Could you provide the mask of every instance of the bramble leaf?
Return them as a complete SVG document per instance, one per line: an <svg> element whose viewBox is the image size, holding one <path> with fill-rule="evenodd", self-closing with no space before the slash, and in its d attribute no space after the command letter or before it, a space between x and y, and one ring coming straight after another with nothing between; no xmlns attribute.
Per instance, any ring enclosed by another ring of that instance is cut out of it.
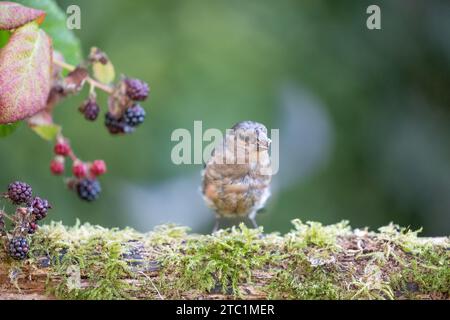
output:
<svg viewBox="0 0 450 320"><path fill-rule="evenodd" d="M46 109L27 119L27 123L32 130L42 138L49 141L54 141L61 132L61 127L53 123L53 117L51 112Z"/></svg>
<svg viewBox="0 0 450 320"><path fill-rule="evenodd" d="M43 125L35 126L31 127L32 130L42 138L49 141L54 141L57 137L58 135L61 131L61 127L57 125L53 124L49 124L47 125Z"/></svg>
<svg viewBox="0 0 450 320"><path fill-rule="evenodd" d="M93 69L94 77L99 81L105 84L109 84L113 82L115 78L115 70L113 64L109 61L105 64L101 64L103 63L97 62L93 63Z"/></svg>
<svg viewBox="0 0 450 320"><path fill-rule="evenodd" d="M51 41L44 31L40 30L36 22L32 22L16 30L11 36L7 45L0 49L0 124L10 123L22 120L35 114L44 109L46 106L51 84L52 50Z"/></svg>
<svg viewBox="0 0 450 320"><path fill-rule="evenodd" d="M15 132L15 131L19 126L22 123L20 122L16 122L16 123L1 125L0 126L0 138L3 138L8 136Z"/></svg>
<svg viewBox="0 0 450 320"><path fill-rule="evenodd" d="M41 27L52 39L54 48L63 54L65 61L73 65L78 65L81 61L82 54L80 42L73 32L67 28L66 21L67 16L53 0L18 0L16 1L28 7L39 9L46 12L47 16Z"/></svg>
<svg viewBox="0 0 450 320"><path fill-rule="evenodd" d="M16 29L23 26L28 23L35 21L40 24L44 21L46 14L44 11L32 8L26 7L17 3L11 2L5 2L1 1L0 4L0 30L11 30Z"/></svg>
<svg viewBox="0 0 450 320"><path fill-rule="evenodd" d="M0 30L0 48L1 48L6 45L10 37L10 32L5 30Z"/></svg>

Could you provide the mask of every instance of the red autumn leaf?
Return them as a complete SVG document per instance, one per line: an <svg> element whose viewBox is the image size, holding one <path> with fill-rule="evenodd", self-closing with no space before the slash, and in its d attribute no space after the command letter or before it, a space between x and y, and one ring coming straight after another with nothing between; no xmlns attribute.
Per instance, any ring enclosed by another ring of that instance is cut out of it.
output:
<svg viewBox="0 0 450 320"><path fill-rule="evenodd" d="M36 22L32 22L16 30L12 35L7 45L0 50L0 124L10 123L25 119L37 113L46 107L51 85L52 51L51 41L44 31L40 30Z"/></svg>
<svg viewBox="0 0 450 320"><path fill-rule="evenodd" d="M0 30L9 30L16 29L30 22L35 21L40 24L44 21L46 14L44 11L26 7L21 5L17 3L9 2L0 2Z"/></svg>

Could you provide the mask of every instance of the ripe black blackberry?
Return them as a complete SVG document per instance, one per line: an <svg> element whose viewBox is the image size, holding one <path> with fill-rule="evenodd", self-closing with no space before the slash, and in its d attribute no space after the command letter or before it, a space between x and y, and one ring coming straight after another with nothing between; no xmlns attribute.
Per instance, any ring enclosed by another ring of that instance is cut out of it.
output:
<svg viewBox="0 0 450 320"><path fill-rule="evenodd" d="M47 216L48 210L52 208L48 201L39 197L35 197L31 202L30 207L32 209L32 213L37 221L44 219Z"/></svg>
<svg viewBox="0 0 450 320"><path fill-rule="evenodd" d="M101 186L98 180L94 179L81 179L76 186L76 188L78 195L81 199L86 201L88 202L92 202L98 199L101 192Z"/></svg>
<svg viewBox="0 0 450 320"><path fill-rule="evenodd" d="M11 257L17 260L22 260L26 259L27 256L29 251L29 247L27 239L23 237L14 237L9 243L9 253Z"/></svg>
<svg viewBox="0 0 450 320"><path fill-rule="evenodd" d="M100 108L96 101L92 99L88 99L85 103L80 109L80 110L84 115L86 120L91 121L96 121L100 112Z"/></svg>
<svg viewBox="0 0 450 320"><path fill-rule="evenodd" d="M116 118L109 112L105 114L105 125L111 134L117 134L122 133L123 129L123 127L119 119Z"/></svg>
<svg viewBox="0 0 450 320"><path fill-rule="evenodd" d="M125 121L128 125L132 127L136 127L143 123L145 119L146 115L146 111L140 105L136 104L126 110L123 117Z"/></svg>
<svg viewBox="0 0 450 320"><path fill-rule="evenodd" d="M129 98L134 101L143 101L147 99L150 90L148 84L138 79L134 79L128 78L124 80L124 82L126 86L126 93Z"/></svg>
<svg viewBox="0 0 450 320"><path fill-rule="evenodd" d="M115 117L109 112L105 114L105 125L110 133L114 135L121 134L126 134L131 133L134 131L133 127L129 126L125 121L123 118L118 119Z"/></svg>
<svg viewBox="0 0 450 320"><path fill-rule="evenodd" d="M26 183L17 181L15 182L10 184L8 188L8 192L7 195L10 200L15 204L17 205L26 203L30 201L32 196L32 187Z"/></svg>

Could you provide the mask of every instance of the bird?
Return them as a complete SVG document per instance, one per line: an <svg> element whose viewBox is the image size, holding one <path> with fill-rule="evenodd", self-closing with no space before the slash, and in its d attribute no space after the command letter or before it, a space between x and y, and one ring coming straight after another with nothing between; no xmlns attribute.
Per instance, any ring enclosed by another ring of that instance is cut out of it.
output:
<svg viewBox="0 0 450 320"><path fill-rule="evenodd" d="M224 138L213 150L210 158L205 164L202 174L202 190L203 198L207 206L215 212L216 222L213 233L219 230L220 220L241 219L248 219L254 228L258 227L255 219L258 212L263 209L270 196L270 184L272 179L271 168L271 162L269 152L271 141L268 136L267 128L262 124L252 121L244 121L238 123L228 130Z"/></svg>

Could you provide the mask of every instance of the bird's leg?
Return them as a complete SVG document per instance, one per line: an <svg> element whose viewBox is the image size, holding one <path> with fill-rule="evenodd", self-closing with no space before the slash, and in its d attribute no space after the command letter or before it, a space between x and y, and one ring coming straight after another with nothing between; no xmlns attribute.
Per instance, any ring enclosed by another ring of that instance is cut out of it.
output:
<svg viewBox="0 0 450 320"><path fill-rule="evenodd" d="M248 217L249 220L253 228L258 229L259 227L256 221L256 219L257 211L255 211L251 213Z"/></svg>
<svg viewBox="0 0 450 320"><path fill-rule="evenodd" d="M256 218L254 216L250 216L249 219L254 229L258 229L259 227L256 221Z"/></svg>
<svg viewBox="0 0 450 320"><path fill-rule="evenodd" d="M212 229L212 234L216 233L219 229L219 219L221 218L216 217L215 224L213 230Z"/></svg>

